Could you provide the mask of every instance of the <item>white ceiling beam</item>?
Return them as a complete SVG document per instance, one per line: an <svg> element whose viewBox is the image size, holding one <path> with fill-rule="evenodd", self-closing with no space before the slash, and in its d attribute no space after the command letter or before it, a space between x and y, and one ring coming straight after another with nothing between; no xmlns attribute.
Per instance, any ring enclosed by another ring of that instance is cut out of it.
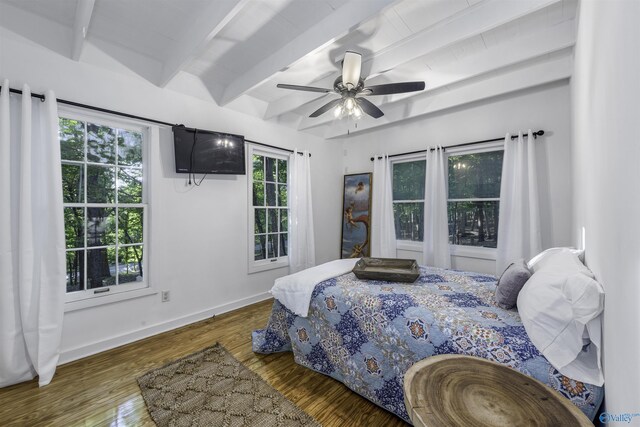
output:
<svg viewBox="0 0 640 427"><path fill-rule="evenodd" d="M70 27L59 23L28 11L8 2L0 1L0 26L5 28L40 45L65 57L69 57L72 44L72 36ZM1 36L0 38L0 52L3 47ZM0 76L2 73L2 65L0 62ZM14 2L16 5L20 2Z"/></svg>
<svg viewBox="0 0 640 427"><path fill-rule="evenodd" d="M249 0L217 0L209 3L198 15L198 19L185 32L177 47L168 52L165 60L163 63L163 68L160 79L157 83L159 87L164 87L191 61L206 49L211 40L239 13Z"/></svg>
<svg viewBox="0 0 640 427"><path fill-rule="evenodd" d="M433 25L378 52L363 59L363 69L367 63L371 70L369 77L377 75L397 67L416 58L428 55L440 49L476 36L558 2L562 0L522 0L516 1L494 0L487 0L455 13ZM294 110L301 104L295 104L293 96L289 95L276 101L267 108L265 120ZM320 97L308 94L306 102L310 102ZM316 85L327 84L328 79L324 79Z"/></svg>
<svg viewBox="0 0 640 427"><path fill-rule="evenodd" d="M525 37L511 40L444 66L425 71L419 76L427 82L428 88L424 91L403 95L368 98L385 112L385 106L397 102L411 102L414 97L427 96L431 93L446 86L451 86L463 83L471 79L494 72L499 72L499 70L568 48L575 45L575 22L571 20L550 28L543 28ZM318 118L310 118L306 117L301 120L298 130L303 130L332 122L334 118L328 113ZM387 83L379 75L367 82L374 85ZM313 103L312 110L318 109L321 103ZM380 102L388 99L389 103Z"/></svg>
<svg viewBox="0 0 640 427"><path fill-rule="evenodd" d="M357 1L351 0L332 13L274 52L233 81L226 89L219 101L219 105L224 105L261 83L276 73L295 63L303 57L320 49L332 43L347 34L352 29L380 12L387 6L394 2L394 0L377 0Z"/></svg>
<svg viewBox="0 0 640 427"><path fill-rule="evenodd" d="M78 0L76 7L73 29L73 37L71 53L71 58L75 61L79 61L81 55L94 7L95 0Z"/></svg>
<svg viewBox="0 0 640 427"><path fill-rule="evenodd" d="M416 34L384 49L367 58L366 62L371 62L371 70L369 77L388 71L417 57L422 56L461 41L466 40L549 6L558 3L563 0L487 0L476 4L440 22L426 30Z"/></svg>
<svg viewBox="0 0 640 427"><path fill-rule="evenodd" d="M347 135L347 130L351 134L387 125L395 124L404 120L411 119L451 108L542 85L570 78L573 67L573 62L570 54L558 57L523 68L518 69L448 91L412 99L412 103L397 102L386 107L385 116L376 120L362 120L358 123L358 127L354 128L353 123L346 120L337 123L328 129L324 138L329 139Z"/></svg>

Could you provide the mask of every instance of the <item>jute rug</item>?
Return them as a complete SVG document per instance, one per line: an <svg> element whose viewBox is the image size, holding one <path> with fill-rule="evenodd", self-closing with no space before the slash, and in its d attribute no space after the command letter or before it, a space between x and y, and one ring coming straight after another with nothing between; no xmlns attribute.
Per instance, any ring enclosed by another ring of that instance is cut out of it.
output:
<svg viewBox="0 0 640 427"><path fill-rule="evenodd" d="M159 427L172 426L220 426L229 427L252 426L278 427L321 426L313 418L304 412L236 359L220 344L210 347L147 373L138 379L142 394L152 418Z"/></svg>

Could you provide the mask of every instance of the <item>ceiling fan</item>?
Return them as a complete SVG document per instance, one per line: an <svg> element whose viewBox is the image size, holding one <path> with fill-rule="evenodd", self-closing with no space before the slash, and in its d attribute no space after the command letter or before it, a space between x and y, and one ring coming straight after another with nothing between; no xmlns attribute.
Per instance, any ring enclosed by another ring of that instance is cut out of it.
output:
<svg viewBox="0 0 640 427"><path fill-rule="evenodd" d="M333 109L336 117L352 116L357 119L361 117L363 112L376 119L381 117L385 114L375 105L364 97L369 96L386 95L404 93L424 90L426 84L422 81L384 84L366 87L361 72L362 55L356 52L346 51L342 66L342 75L336 78L332 89L341 97L327 103L312 113L309 117L317 117ZM331 89L307 86L284 84L277 84L277 88L322 93L331 93Z"/></svg>

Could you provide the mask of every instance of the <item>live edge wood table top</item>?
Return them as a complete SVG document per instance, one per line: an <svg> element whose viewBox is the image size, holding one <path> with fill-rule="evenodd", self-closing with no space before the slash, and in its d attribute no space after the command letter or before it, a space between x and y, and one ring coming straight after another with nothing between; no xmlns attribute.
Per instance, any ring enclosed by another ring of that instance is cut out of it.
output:
<svg viewBox="0 0 640 427"><path fill-rule="evenodd" d="M506 366L482 358L460 355L441 355L430 357L414 364L406 373L404 379L405 404L410 417L415 427L466 426L488 427L515 426L593 426L589 419L574 405L554 390L535 379Z"/></svg>

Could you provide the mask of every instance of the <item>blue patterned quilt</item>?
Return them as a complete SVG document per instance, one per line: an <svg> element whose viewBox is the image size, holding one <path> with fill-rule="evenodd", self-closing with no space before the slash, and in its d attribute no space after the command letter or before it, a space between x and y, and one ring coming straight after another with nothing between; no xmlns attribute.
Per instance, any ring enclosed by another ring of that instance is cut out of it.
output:
<svg viewBox="0 0 640 427"><path fill-rule="evenodd" d="M314 288L308 318L295 315L276 300L266 329L253 331L253 351L261 353L293 351L296 363L337 379L354 391L409 422L404 403L403 376L412 364L431 355L456 353L481 357L507 365L535 378L555 389L581 409L590 419L594 418L603 398L603 388L573 380L555 370L530 341L516 310L503 310L494 303L495 277L473 273L421 267L421 275L414 284L408 284L360 280L350 273L320 283Z"/></svg>

